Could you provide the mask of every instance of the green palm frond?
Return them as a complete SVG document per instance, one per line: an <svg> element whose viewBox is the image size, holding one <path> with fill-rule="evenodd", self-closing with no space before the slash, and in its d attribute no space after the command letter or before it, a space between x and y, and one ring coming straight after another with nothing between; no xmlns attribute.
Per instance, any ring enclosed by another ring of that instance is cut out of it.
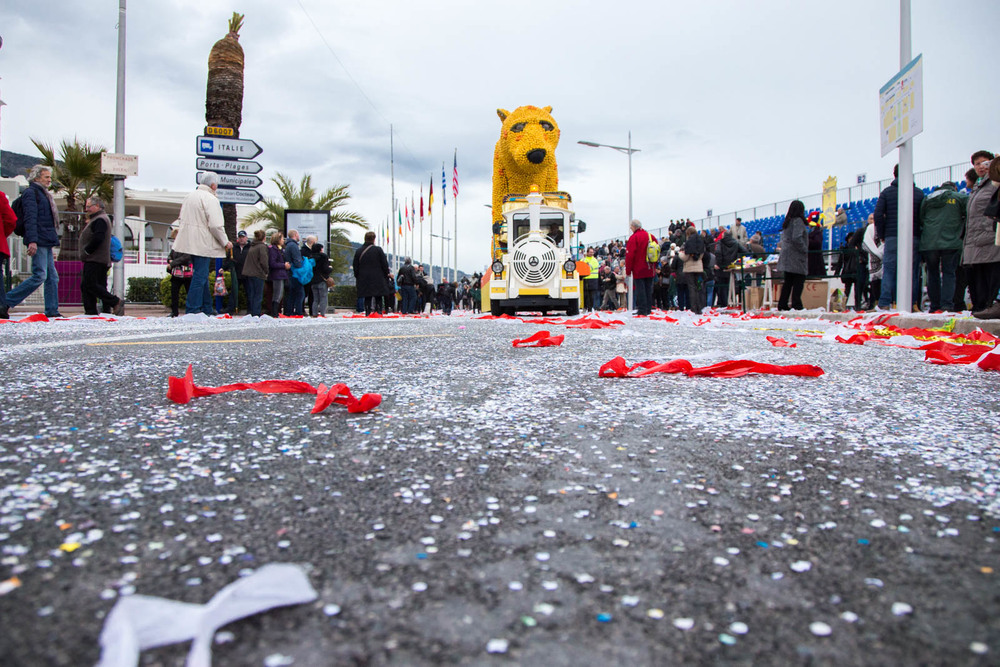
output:
<svg viewBox="0 0 1000 667"><path fill-rule="evenodd" d="M87 142L80 142L76 137L72 140L63 140L60 144L60 155L57 161L53 148L49 145L31 137L32 142L42 156L42 163L52 168L53 174L53 191L66 191L67 205L68 210L76 210L76 202L96 193L106 201L110 201L113 181L112 177L101 173L101 153L106 151L105 147Z"/></svg>
<svg viewBox="0 0 1000 667"><path fill-rule="evenodd" d="M351 198L348 184L337 185L327 190L317 199L317 192L312 183L311 174L304 174L297 186L286 174L279 172L270 180L278 187L280 199L264 198L264 209L258 209L250 213L239 225L243 229L258 227L263 223L279 229L284 224L284 210L331 210L331 240L334 233L339 232L334 226L339 225L349 225L366 229L369 227L363 216L355 212L340 210Z"/></svg>

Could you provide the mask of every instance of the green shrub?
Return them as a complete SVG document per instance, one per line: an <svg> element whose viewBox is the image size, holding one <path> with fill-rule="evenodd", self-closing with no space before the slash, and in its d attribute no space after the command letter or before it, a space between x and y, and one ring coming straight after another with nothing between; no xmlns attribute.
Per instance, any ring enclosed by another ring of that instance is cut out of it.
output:
<svg viewBox="0 0 1000 667"><path fill-rule="evenodd" d="M158 279L150 277L134 277L128 279L128 285L126 293L126 300L133 303L155 303L160 301L158 290Z"/></svg>
<svg viewBox="0 0 1000 667"><path fill-rule="evenodd" d="M357 300L357 289L355 285L338 285L330 289L329 296L329 302L332 307L355 309Z"/></svg>
<svg viewBox="0 0 1000 667"><path fill-rule="evenodd" d="M167 276L160 281L159 288L159 300L165 307L170 308L171 284L171 277ZM179 310L183 311L186 300L187 292L186 286L182 285L179 291L178 302ZM246 290L240 288L238 307L242 311L247 313ZM223 272L227 291L231 290L232 281L230 272ZM209 272L209 280L210 290L214 285L216 274L214 270ZM228 295L223 298L223 308L227 304Z"/></svg>

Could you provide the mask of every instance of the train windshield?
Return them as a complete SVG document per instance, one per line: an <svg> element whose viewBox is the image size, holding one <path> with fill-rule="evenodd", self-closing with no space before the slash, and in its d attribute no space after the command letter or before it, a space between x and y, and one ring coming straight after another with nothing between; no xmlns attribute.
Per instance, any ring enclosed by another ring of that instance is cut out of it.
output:
<svg viewBox="0 0 1000 667"><path fill-rule="evenodd" d="M545 213L541 215L540 224L542 232L550 238L557 247L563 247L565 231L564 216L556 213Z"/></svg>

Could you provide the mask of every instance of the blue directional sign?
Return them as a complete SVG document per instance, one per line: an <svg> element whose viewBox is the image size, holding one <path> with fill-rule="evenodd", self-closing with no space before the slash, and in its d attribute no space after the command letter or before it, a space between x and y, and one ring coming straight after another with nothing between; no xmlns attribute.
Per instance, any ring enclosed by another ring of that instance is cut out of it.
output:
<svg viewBox="0 0 1000 667"><path fill-rule="evenodd" d="M262 153L262 148L255 142L251 140L211 136L198 136L196 143L196 153L201 156L221 158L251 159Z"/></svg>

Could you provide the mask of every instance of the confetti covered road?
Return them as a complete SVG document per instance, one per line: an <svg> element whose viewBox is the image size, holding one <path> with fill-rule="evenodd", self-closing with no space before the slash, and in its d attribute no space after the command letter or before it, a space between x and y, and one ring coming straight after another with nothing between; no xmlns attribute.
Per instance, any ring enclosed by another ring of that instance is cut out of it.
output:
<svg viewBox="0 0 1000 667"><path fill-rule="evenodd" d="M89 665L99 661L101 626L118 598L139 593L202 605L228 584L271 563L300 563L319 597L314 602L276 609L227 625L214 636L213 665L335 665L996 664L1000 650L1000 435L1000 372L928 363L919 350L846 340L860 331L834 322L677 315L678 321L604 316L601 325L572 326L458 317L300 320L77 320L4 326L0 362L4 408L0 440L0 661L5 665ZM382 395L381 405L358 415L338 406L310 415L315 396L241 391L173 403L166 398L168 376L182 377L189 363L200 386L287 379ZM823 369L818 377L752 374L739 378L656 373L638 377L598 377L600 367L619 355L629 363L685 359L697 368L735 359L780 366L809 365ZM177 644L143 652L142 665L183 665L189 645ZM542 329L566 337L559 346L514 348ZM893 340L915 347L923 343L906 334ZM767 336L797 343L778 347Z"/></svg>

